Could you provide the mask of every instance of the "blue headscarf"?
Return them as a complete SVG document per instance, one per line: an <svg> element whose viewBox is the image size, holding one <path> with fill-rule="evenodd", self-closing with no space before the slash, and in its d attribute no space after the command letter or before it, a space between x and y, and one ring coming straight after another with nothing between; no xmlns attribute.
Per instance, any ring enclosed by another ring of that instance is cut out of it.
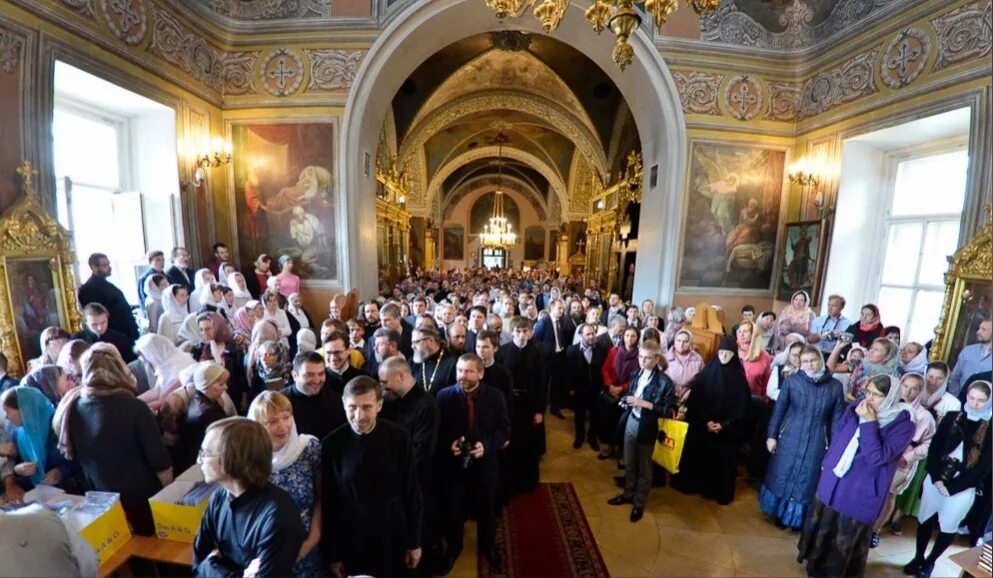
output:
<svg viewBox="0 0 993 578"><path fill-rule="evenodd" d="M14 388L21 419L21 426L15 428L17 450L23 462L36 462L36 473L30 477L34 484L40 483L46 474L46 448L49 436L52 431L52 421L55 411L54 407L40 390L27 386L19 386Z"/></svg>

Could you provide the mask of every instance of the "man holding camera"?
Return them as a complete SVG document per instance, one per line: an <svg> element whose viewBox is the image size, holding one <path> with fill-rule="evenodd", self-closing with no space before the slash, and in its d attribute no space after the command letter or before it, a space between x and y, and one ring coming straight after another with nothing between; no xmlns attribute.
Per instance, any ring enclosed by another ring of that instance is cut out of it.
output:
<svg viewBox="0 0 993 578"><path fill-rule="evenodd" d="M448 492L445 511L445 532L447 545L445 574L451 569L462 550L465 520L471 503L475 506L479 552L485 554L494 569L501 569L503 559L494 548L496 491L499 474L498 450L509 440L511 425L504 396L497 390L482 383L484 369L482 360L475 354L468 353L459 357L456 367L457 383L441 390L436 397L441 416L438 451L443 453L439 466Z"/></svg>

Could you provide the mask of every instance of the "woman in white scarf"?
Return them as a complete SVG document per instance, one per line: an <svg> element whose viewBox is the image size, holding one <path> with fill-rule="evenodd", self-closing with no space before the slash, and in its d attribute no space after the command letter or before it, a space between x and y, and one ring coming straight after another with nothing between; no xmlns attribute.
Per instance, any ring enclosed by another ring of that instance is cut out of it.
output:
<svg viewBox="0 0 993 578"><path fill-rule="evenodd" d="M156 333L159 319L163 311L162 304L163 292L168 286L168 281L163 274L154 274L146 278L144 282L145 301L144 302L145 313L149 323L148 329L148 333Z"/></svg>
<svg viewBox="0 0 993 578"><path fill-rule="evenodd" d="M961 402L956 396L948 392L948 377L950 370L946 363L938 361L928 364L925 376L925 390L922 394L922 405L934 415L936 423L940 423L945 414L949 412L957 412L962 410Z"/></svg>
<svg viewBox="0 0 993 578"><path fill-rule="evenodd" d="M227 284L234 291L235 304L236 308L241 308L254 299L247 287L247 283L243 274L239 272L235 272L229 276L228 280L231 282Z"/></svg>
<svg viewBox="0 0 993 578"><path fill-rule="evenodd" d="M264 391L253 400L248 412L248 417L264 426L273 442L272 472L270 476L270 482L288 492L301 509L300 514L308 535L303 544L293 571L294 575L320 575L327 570L316 547L320 539L321 513L321 501L317 486L320 469L321 449L320 443L314 436L298 433L293 416L293 408L288 398L278 391Z"/></svg>
<svg viewBox="0 0 993 578"><path fill-rule="evenodd" d="M171 284L162 293L162 307L163 311L158 320L157 334L164 337L174 344L178 344L179 333L184 321L189 313L187 308L189 292L183 285Z"/></svg>
<svg viewBox="0 0 993 578"><path fill-rule="evenodd" d="M150 408L157 409L167 395L180 386L180 371L196 363L190 355L180 350L168 339L160 335L145 335L138 339L135 345L135 351L140 357L151 365L157 378L155 385L138 397L148 404Z"/></svg>
<svg viewBox="0 0 993 578"><path fill-rule="evenodd" d="M279 295L268 290L263 296L264 313L263 319L271 321L275 324L280 334L280 341L285 347L289 348L289 342L288 338L292 333L292 329L286 311L279 307Z"/></svg>
<svg viewBox="0 0 993 578"><path fill-rule="evenodd" d="M202 268L197 271L194 276L194 290L190 296L190 311L195 312L199 310L200 306L211 301L211 290L210 286L216 282L216 278L210 270L206 268Z"/></svg>
<svg viewBox="0 0 993 578"><path fill-rule="evenodd" d="M876 405L874 401L879 399L879 392L866 388L866 396L859 402L860 406L867 405L874 408L875 420L879 422L879 427L884 428L906 410L913 420L913 410L911 406L901 400L901 388L899 379L895 376L890 374L881 374L870 379L869 383L874 384L882 380L888 380L889 387L881 402ZM851 467L859 447L860 430L857 429L837 464L833 468L834 474L839 477L843 477ZM869 419L857 407L856 412L859 416L861 424Z"/></svg>

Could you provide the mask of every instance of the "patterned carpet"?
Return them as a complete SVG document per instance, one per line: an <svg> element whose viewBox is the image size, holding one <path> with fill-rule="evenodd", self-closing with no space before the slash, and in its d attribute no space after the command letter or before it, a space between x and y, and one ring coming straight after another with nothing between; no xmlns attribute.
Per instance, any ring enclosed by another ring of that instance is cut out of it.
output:
<svg viewBox="0 0 993 578"><path fill-rule="evenodd" d="M574 488L571 483L541 483L533 493L516 496L497 521L496 544L503 557L504 573L497 573L481 555L478 561L478 577L483 578L507 577L512 578L608 578L609 574Z"/></svg>

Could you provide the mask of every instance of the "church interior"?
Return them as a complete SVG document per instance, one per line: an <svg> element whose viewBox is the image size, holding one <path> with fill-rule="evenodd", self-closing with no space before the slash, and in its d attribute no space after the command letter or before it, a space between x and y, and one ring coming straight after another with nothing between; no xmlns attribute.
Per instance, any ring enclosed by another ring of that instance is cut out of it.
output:
<svg viewBox="0 0 993 578"><path fill-rule="evenodd" d="M174 246L187 249L191 273L220 258L249 278L262 253L272 257L272 273L291 260L301 303L317 334L331 306L350 309L381 296L413 307L410 279L428 271L453 284L478 268L516 270L533 278L569 279L579 294L615 295L638 310L649 299L661 325L693 308L692 348L711 361L742 311L779 313L802 295L815 316L826 315L833 296L842 296L845 317L858 321L865 302L908 343L927 344L926 360L953 363L988 322L993 289L990 266L993 189L993 2L987 0L93 0L0 0L0 350L14 379L27 374L43 326L54 325L73 335L85 326L79 287L91 277L90 254L103 254L113 271L108 280L140 311L152 251L163 251L166 267L175 262ZM676 492L659 470L641 523L608 503L626 472L572 445L572 411L544 421L541 483L571 486L579 537L594 553L588 567L570 557L565 570L524 558L490 567L476 554L473 528L450 576L812 576L797 559L798 530L779 527L760 509L761 480L740 469L731 506ZM915 553L916 521L907 516L901 535L885 530L857 575L900 576ZM147 554L162 575L189 575L190 537ZM957 576L965 564L951 558L976 546L961 536L932 567L933 576ZM48 309L36 324L26 321L33 296L44 294ZM498 540L515 541L512 504ZM120 574L101 557L100 576ZM990 366L988 333L983 362Z"/></svg>

